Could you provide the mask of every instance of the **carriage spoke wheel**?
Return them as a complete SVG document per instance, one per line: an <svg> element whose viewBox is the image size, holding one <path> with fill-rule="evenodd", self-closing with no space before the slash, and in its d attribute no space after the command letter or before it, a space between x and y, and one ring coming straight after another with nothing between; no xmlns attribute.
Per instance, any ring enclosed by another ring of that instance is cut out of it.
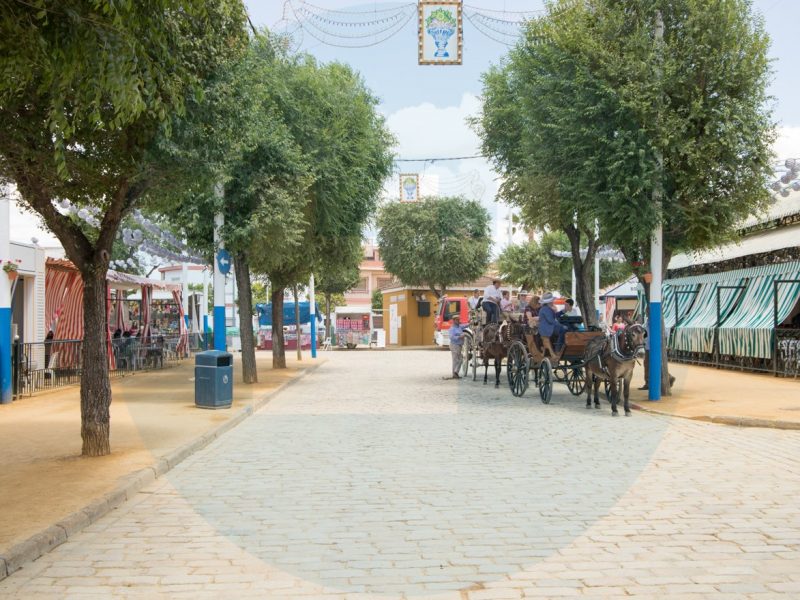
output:
<svg viewBox="0 0 800 600"><path fill-rule="evenodd" d="M575 396L579 396L584 392L586 385L586 379L583 367L578 367L570 370L566 381L569 391Z"/></svg>
<svg viewBox="0 0 800 600"><path fill-rule="evenodd" d="M551 399L553 386L553 371L549 358L544 358L538 367L537 380L539 392L541 400L544 404L549 404Z"/></svg>
<svg viewBox="0 0 800 600"><path fill-rule="evenodd" d="M464 336L464 340L462 348L462 357L461 372L460 374L462 378L466 377L469 371L470 365L474 351L474 337L468 334Z"/></svg>
<svg viewBox="0 0 800 600"><path fill-rule="evenodd" d="M507 358L507 373L510 390L515 397L521 397L527 389L529 384L529 358L525 347L520 341L515 341L509 348Z"/></svg>

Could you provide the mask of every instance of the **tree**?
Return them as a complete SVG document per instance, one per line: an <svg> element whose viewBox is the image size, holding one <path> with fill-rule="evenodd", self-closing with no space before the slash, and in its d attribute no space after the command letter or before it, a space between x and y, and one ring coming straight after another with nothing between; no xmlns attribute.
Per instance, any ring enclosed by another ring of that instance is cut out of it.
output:
<svg viewBox="0 0 800 600"><path fill-rule="evenodd" d="M326 260L326 252L360 235L368 220L374 213L384 180L392 171L392 156L390 149L394 141L377 109L377 100L366 87L361 78L346 65L332 63L321 66L308 56L301 56L287 73L283 82L293 101L285 106L284 121L307 164L312 181L305 193L291 196L303 221L275 238L266 237L260 229L254 243L259 249L269 242L271 251L252 256L254 271L267 274L273 286L273 367L286 368L282 340L282 317L283 289L307 281L312 272L320 274L331 265ZM302 251L292 241L283 243L286 234L299 237ZM262 190L272 189L266 179L256 186Z"/></svg>
<svg viewBox="0 0 800 600"><path fill-rule="evenodd" d="M317 290L323 295L325 302L326 328L326 337L331 337L331 308L336 305L336 298L351 289L358 284L360 277L359 267L363 257L363 251L360 237L354 237L338 240L342 243L323 250L320 265L318 270L319 274L316 284Z"/></svg>
<svg viewBox="0 0 800 600"><path fill-rule="evenodd" d="M373 291L371 298L371 307L373 311L378 310L383 310L383 293L379 288Z"/></svg>
<svg viewBox="0 0 800 600"><path fill-rule="evenodd" d="M507 67L517 103L534 98L525 105L527 145L516 146L516 153L534 152L535 174L546 173L562 188L580 192L576 195L578 212L599 220L601 233L633 261L649 261L649 243L654 226L660 222L664 232L664 272L673 253L709 248L731 238L739 221L763 208L770 198L764 184L771 171L770 148L774 135L770 112L766 105L766 86L769 75L768 39L748 0L593 0L587 3L554 3L545 17L529 25L524 42L513 51ZM664 23L663 43L654 36L659 11ZM664 361L662 393L669 394L668 373Z"/></svg>
<svg viewBox="0 0 800 600"><path fill-rule="evenodd" d="M483 275L488 264L491 243L489 214L479 202L457 197L429 198L415 203L389 203L382 208L377 221L379 232L378 241L386 269L408 286L424 286L429 288L440 299L451 284L473 281Z"/></svg>
<svg viewBox="0 0 800 600"><path fill-rule="evenodd" d="M251 38L247 52L224 64L206 82L202 96L190 102L186 114L174 119L172 138L162 146L161 160L172 166L173 180L159 190L158 210L185 235L191 244L205 253L211 261L215 251L212 215L220 213L224 216L222 235L226 248L233 254L240 313L252 315L251 254L263 252L265 242L276 245L282 242L288 251L297 249L305 221L300 200L311 181L306 163L285 122L285 115L292 100L284 82L295 65L267 33L258 33ZM255 339L251 328L241 328L243 382L256 383ZM215 187L221 184L223 194L215 193Z"/></svg>
<svg viewBox="0 0 800 600"><path fill-rule="evenodd" d="M499 256L497 262L498 271L503 280L531 291L536 290L543 291L558 290L564 293L571 289L572 279L572 261L554 255L553 252L570 252L570 243L563 232L548 232L543 235L540 241L530 241L523 244L507 246ZM600 286L605 287L623 281L631 276L631 270L629 265L611 260L601 260L600 277ZM594 279L594 270L593 265L590 275Z"/></svg>
<svg viewBox="0 0 800 600"><path fill-rule="evenodd" d="M81 411L82 454L89 457L109 454L109 409L111 400L106 343L106 273L119 224L150 186L165 176L158 164L148 161L148 151L172 114L183 110L185 98L194 94L200 81L231 53L237 52L246 38L244 7L239 0L153 0L146 2L113 2L109 0L66 0L57 4L42 0L5 4L0 23L0 50L3 56L3 74L0 81L0 177L17 185L24 206L38 213L63 246L66 254L79 270L84 286L84 337L82 346ZM74 219L56 209L54 200L69 199L73 205L99 208L100 227L86 234Z"/></svg>

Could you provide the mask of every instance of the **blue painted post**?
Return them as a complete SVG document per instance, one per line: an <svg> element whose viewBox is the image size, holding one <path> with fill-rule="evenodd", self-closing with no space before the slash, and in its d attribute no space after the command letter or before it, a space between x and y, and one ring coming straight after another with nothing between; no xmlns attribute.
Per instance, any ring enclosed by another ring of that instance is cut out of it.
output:
<svg viewBox="0 0 800 600"><path fill-rule="evenodd" d="M661 400L662 352L662 282L663 236L662 225L659 221L651 240L651 254L650 258L652 279L650 284L649 329L650 348L648 382L648 400L653 401ZM664 27L662 16L659 10L656 16L655 38L660 46L663 39ZM656 185L653 191L653 199L658 209L659 217L662 209L661 190L660 185ZM656 158L659 169L663 168L663 159L659 151Z"/></svg>
<svg viewBox="0 0 800 600"><path fill-rule="evenodd" d="M311 358L317 358L317 335L316 322L315 299L315 283L314 276L313 273L310 277L309 288L309 297L310 307L309 311L311 340Z"/></svg>
<svg viewBox="0 0 800 600"><path fill-rule="evenodd" d="M225 302L225 264L224 244L221 233L224 222L224 215L220 213L215 216L214 240L217 251L214 268L214 305L213 314L214 350L226 351L226 325ZM218 195L223 196L222 186L218 185L216 191Z"/></svg>
<svg viewBox="0 0 800 600"><path fill-rule="evenodd" d="M0 272L0 404L7 404L12 402L12 350L11 327L11 281L5 272ZM5 261L11 260L10 251L10 217L9 200L5 197L0 197L0 260Z"/></svg>

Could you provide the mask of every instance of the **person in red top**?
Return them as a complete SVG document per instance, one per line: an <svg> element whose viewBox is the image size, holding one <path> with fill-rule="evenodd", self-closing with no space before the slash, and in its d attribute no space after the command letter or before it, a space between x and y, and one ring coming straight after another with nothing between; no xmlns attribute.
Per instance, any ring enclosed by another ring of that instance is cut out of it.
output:
<svg viewBox="0 0 800 600"><path fill-rule="evenodd" d="M626 325L621 315L617 314L615 317L614 322L611 328L612 332L616 333L617 332L625 329Z"/></svg>

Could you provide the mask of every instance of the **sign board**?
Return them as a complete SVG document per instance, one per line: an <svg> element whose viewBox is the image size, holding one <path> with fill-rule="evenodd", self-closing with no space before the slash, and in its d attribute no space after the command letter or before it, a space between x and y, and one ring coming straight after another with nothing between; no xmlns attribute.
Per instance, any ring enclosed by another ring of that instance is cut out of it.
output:
<svg viewBox="0 0 800 600"><path fill-rule="evenodd" d="M458 0L421 0L419 4L418 55L420 65L462 65L463 33L462 1Z"/></svg>
<svg viewBox="0 0 800 600"><path fill-rule="evenodd" d="M216 261L217 267L220 273L227 276L230 272L232 263L232 258L229 252L225 249L221 249L217 252Z"/></svg>
<svg viewBox="0 0 800 600"><path fill-rule="evenodd" d="M400 188L400 198L402 202L415 202L420 199L419 190L419 174L400 174L399 178Z"/></svg>

